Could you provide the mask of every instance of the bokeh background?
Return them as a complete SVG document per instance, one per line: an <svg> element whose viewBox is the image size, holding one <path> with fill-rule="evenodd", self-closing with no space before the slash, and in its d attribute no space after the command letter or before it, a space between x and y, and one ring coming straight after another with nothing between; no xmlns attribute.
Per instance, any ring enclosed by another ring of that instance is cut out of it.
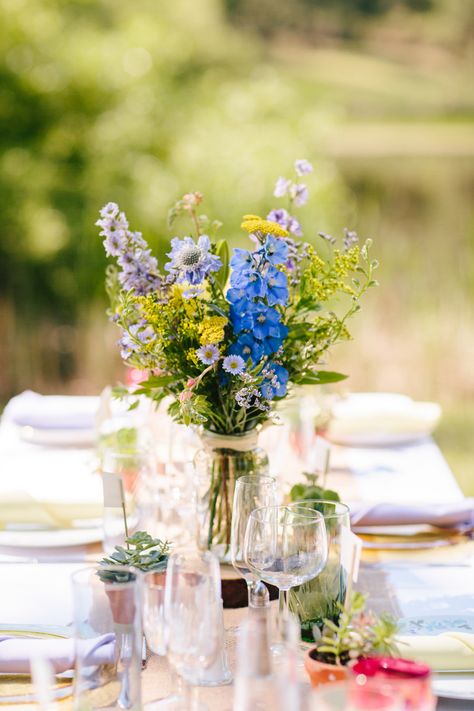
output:
<svg viewBox="0 0 474 711"><path fill-rule="evenodd" d="M370 293L352 327L355 340L336 349L330 365L352 375L345 388L401 391L420 399L433 399L442 403L445 416L436 436L467 494L473 493L474 365L474 94L472 76L474 49L474 1L466 0L225 0L0 0L0 403L27 387L43 392L93 393L124 375L114 344L117 334L106 320L103 278L105 259L95 223L100 205L116 200L162 259L169 236L166 225L167 208L184 192L197 189L204 193L206 213L225 222L223 233L236 245L243 240L238 228L241 213L264 213L273 206L271 194L275 177L289 171L295 158L310 158L316 169L310 181L313 200L299 213L309 241L321 230L338 235L346 225L375 240L373 254L380 259L379 288Z"/></svg>

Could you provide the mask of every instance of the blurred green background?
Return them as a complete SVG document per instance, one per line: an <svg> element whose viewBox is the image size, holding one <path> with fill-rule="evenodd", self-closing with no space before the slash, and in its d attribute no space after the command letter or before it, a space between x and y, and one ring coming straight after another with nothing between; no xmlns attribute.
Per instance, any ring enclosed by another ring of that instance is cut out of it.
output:
<svg viewBox="0 0 474 711"><path fill-rule="evenodd" d="M370 294L352 328L356 340L336 350L331 365L351 374L348 388L403 391L417 398L440 400L445 412L437 437L466 492L474 493L471 446L474 423L474 213L471 199L474 186L474 95L472 78L474 6L473 0L177 0L171 2L110 0L0 0L0 314L2 341L0 352L0 402L26 387L45 392L94 392L123 374L114 343L117 335L104 316L103 249L94 224L100 205L116 200L162 258L169 238L165 222L168 207L185 191L198 189L205 194L205 211L225 222L223 233L236 244L243 239L238 228L242 213L263 213L271 207L274 177L289 172L294 158L308 157L316 167L310 181L313 201L299 213L310 241L320 230L337 235L346 225L375 240L374 254L381 260L380 288Z"/></svg>

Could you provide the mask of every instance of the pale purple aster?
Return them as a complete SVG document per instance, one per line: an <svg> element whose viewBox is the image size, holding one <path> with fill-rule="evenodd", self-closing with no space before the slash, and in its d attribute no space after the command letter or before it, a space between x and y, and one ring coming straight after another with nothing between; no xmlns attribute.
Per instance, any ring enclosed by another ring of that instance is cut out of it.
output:
<svg viewBox="0 0 474 711"><path fill-rule="evenodd" d="M196 298L202 294L204 293L205 289L199 286L189 286L189 287L185 289L182 293L183 298L187 300L191 299Z"/></svg>
<svg viewBox="0 0 474 711"><path fill-rule="evenodd" d="M119 206L113 202L109 202L100 210L100 214L102 218L112 218L116 217L119 212Z"/></svg>
<svg viewBox="0 0 474 711"><path fill-rule="evenodd" d="M141 343L145 345L151 342L155 338L155 334L152 326L147 326L145 327L141 324L135 324L130 327L130 331L135 338Z"/></svg>
<svg viewBox="0 0 474 711"><path fill-rule="evenodd" d="M211 365L219 360L220 354L218 347L215 345L210 344L201 346L200 348L196 350L196 354L198 358L203 364L207 365Z"/></svg>
<svg viewBox="0 0 474 711"><path fill-rule="evenodd" d="M165 269L176 277L177 282L187 281L192 285L199 285L212 272L218 271L222 265L221 260L215 255L210 252L211 245L208 235L200 235L197 245L189 235L182 240L176 237L171 240L172 251L166 255L172 260L165 265Z"/></svg>
<svg viewBox="0 0 474 711"><path fill-rule="evenodd" d="M291 215L283 208L279 208L273 210L268 214L266 219L277 223L287 230L291 233L297 236L302 236L302 231L300 223Z"/></svg>
<svg viewBox="0 0 474 711"><path fill-rule="evenodd" d="M245 369L245 362L241 356L235 355L229 355L224 358L223 363L223 369L227 372L233 375L239 375L243 373Z"/></svg>
<svg viewBox="0 0 474 711"><path fill-rule="evenodd" d="M359 239L357 233L348 229L349 228L344 228L344 235L343 242L345 251L351 248L350 247L357 243Z"/></svg>
<svg viewBox="0 0 474 711"><path fill-rule="evenodd" d="M308 199L308 190L306 185L302 183L293 183L290 188L289 191L290 196L294 202L295 206L300 207L306 203Z"/></svg>
<svg viewBox="0 0 474 711"><path fill-rule="evenodd" d="M275 186L273 195L276 197L283 197L288 194L291 184L290 180L280 176L277 180Z"/></svg>
<svg viewBox="0 0 474 711"><path fill-rule="evenodd" d="M113 231L108 234L103 241L103 243L107 256L111 256L118 257L122 254L122 251L126 248L127 242L126 233L121 230L116 230L118 231Z"/></svg>
<svg viewBox="0 0 474 711"><path fill-rule="evenodd" d="M129 358L133 353L137 351L137 346L131 336L125 331L120 339L119 338L118 344L120 348L121 357L125 360Z"/></svg>
<svg viewBox="0 0 474 711"><path fill-rule="evenodd" d="M300 159L295 161L295 170L297 175L301 177L306 174L313 172L313 166L305 159Z"/></svg>

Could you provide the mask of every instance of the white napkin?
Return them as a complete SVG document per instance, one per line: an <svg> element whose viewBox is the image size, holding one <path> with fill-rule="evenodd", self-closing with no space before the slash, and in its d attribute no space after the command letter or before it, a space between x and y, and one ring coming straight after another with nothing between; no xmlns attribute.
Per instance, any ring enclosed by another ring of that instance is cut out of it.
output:
<svg viewBox="0 0 474 711"><path fill-rule="evenodd" d="M39 429L95 429L96 416L99 406L99 398L86 396L46 396L30 391L26 391L11 399L5 408L3 417L20 426L29 426Z"/></svg>
<svg viewBox="0 0 474 711"><path fill-rule="evenodd" d="M19 674L30 674L30 658L39 656L49 660L55 673L61 673L74 667L75 653L75 639L47 639L29 638L14 636L0 636L0 673ZM84 665L100 665L114 662L115 652L115 636L112 632L99 637L77 641Z"/></svg>
<svg viewBox="0 0 474 711"><path fill-rule="evenodd" d="M353 527L387 526L425 524L441 528L455 528L462 531L474 529L474 498L467 498L458 503L442 504L405 504L387 503L367 504L355 503L350 505L351 523Z"/></svg>
<svg viewBox="0 0 474 711"><path fill-rule="evenodd" d="M429 435L438 423L441 415L441 408L437 403L427 402L416 402L407 396L393 393L354 393L334 403L331 409L332 418L328 427L327 438L336 442L351 444L389 444L406 438L410 440Z"/></svg>

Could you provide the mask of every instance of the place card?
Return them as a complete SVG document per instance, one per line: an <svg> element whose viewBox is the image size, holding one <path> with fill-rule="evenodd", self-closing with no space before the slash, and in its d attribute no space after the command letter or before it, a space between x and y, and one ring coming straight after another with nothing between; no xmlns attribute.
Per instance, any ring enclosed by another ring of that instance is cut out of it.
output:
<svg viewBox="0 0 474 711"><path fill-rule="evenodd" d="M352 594L353 584L357 582L359 570L362 548L362 542L360 538L353 533L350 529L343 526L341 529L340 543L341 547L341 565L346 570L347 576L347 584L345 600L345 606L350 601Z"/></svg>
<svg viewBox="0 0 474 711"><path fill-rule="evenodd" d="M114 473L106 472L102 472L103 489L104 507L116 508L123 508L125 504L123 484L121 477Z"/></svg>

